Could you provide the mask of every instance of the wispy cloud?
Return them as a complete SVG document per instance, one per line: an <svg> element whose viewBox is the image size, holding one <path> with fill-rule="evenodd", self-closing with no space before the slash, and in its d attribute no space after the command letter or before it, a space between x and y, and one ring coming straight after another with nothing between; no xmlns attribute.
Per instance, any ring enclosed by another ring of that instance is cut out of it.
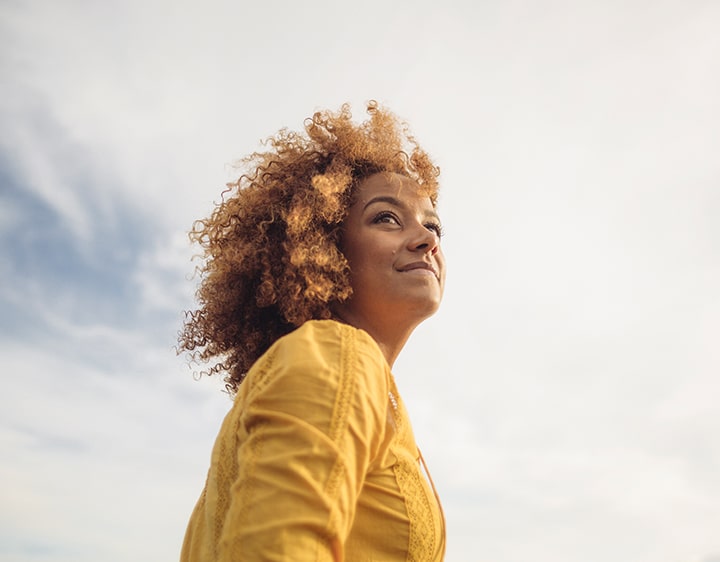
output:
<svg viewBox="0 0 720 562"><path fill-rule="evenodd" d="M193 220L206 215L233 171L226 164L258 147L258 140L284 125L296 129L313 110L351 101L359 118L363 101L377 97L407 119L443 169L442 211L450 273L444 310L416 332L395 368L420 443L444 500L449 523L449 560L714 562L720 547L718 415L720 242L717 147L720 143L719 8L711 3L534 3L367 4L352 13L340 3L254 5L32 1L4 3L0 16L0 343L5 389L0 395L1 558L17 561L176 560L189 512L201 488L214 435L230 402L220 391L221 381L197 381L172 346L196 282L186 233Z"/></svg>

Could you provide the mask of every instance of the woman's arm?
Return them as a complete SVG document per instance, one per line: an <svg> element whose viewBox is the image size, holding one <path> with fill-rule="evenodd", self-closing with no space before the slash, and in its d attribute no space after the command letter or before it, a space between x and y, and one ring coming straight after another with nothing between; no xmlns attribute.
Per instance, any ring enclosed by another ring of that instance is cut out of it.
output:
<svg viewBox="0 0 720 562"><path fill-rule="evenodd" d="M352 526L356 502L367 470L383 438L387 416L387 378L382 357L365 335L350 327L334 323L312 323L277 344L271 353L271 366L259 376L245 381L249 385L238 430L238 477L233 485L219 543L219 560L251 560L333 561L343 559L343 546Z"/></svg>

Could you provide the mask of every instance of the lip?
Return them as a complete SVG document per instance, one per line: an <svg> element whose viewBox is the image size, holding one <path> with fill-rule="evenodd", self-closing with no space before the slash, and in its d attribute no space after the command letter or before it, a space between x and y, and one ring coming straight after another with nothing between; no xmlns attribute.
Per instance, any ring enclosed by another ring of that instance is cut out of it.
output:
<svg viewBox="0 0 720 562"><path fill-rule="evenodd" d="M437 271L433 265L427 262L422 261L418 261L405 265L398 269L398 270L402 272L417 271L426 271L434 275L435 278L439 280L439 275Z"/></svg>

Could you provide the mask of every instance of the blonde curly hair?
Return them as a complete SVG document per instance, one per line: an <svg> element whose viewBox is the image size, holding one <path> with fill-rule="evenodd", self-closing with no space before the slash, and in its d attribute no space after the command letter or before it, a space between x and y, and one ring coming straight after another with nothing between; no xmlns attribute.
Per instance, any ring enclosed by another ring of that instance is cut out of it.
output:
<svg viewBox="0 0 720 562"><path fill-rule="evenodd" d="M365 178L379 172L395 172L414 179L428 194L434 206L437 202L439 170L409 132L408 127L392 113L371 100L366 107L369 119L360 124L353 123L349 104L344 104L338 112L320 111L304 121L304 134L283 129L265 141L266 151L253 153L240 161L243 173L236 182L231 183L209 218L196 221L189 237L203 248L200 286L197 292L198 309L187 312L183 329L179 335L179 351L188 352L192 361L216 362L202 374L225 373L226 388L233 395L251 366L276 340L309 320L330 318L332 304L345 301L353 295L348 263L342 251L342 226L353 198L354 187Z"/></svg>

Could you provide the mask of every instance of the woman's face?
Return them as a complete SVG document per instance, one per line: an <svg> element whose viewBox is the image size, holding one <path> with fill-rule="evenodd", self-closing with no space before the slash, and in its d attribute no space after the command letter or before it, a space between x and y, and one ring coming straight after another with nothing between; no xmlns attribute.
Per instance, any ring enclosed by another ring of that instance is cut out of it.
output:
<svg viewBox="0 0 720 562"><path fill-rule="evenodd" d="M357 186L354 199L343 227L343 252L350 265L353 296L337 308L343 320L358 327L381 324L395 323L399 326L416 325L436 311L443 295L445 275L445 261L440 246L440 222L429 197L424 194L416 182L400 174L383 172L369 176Z"/></svg>

